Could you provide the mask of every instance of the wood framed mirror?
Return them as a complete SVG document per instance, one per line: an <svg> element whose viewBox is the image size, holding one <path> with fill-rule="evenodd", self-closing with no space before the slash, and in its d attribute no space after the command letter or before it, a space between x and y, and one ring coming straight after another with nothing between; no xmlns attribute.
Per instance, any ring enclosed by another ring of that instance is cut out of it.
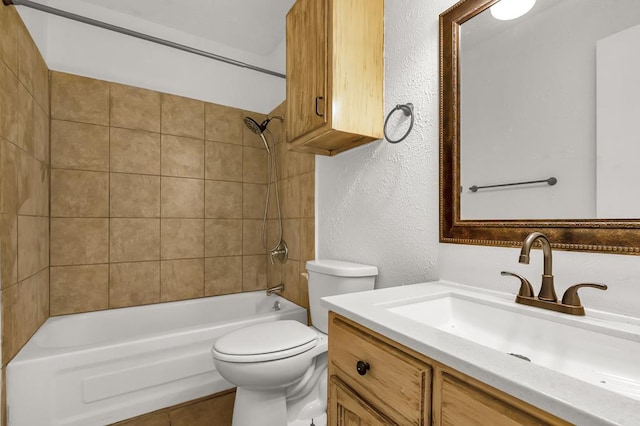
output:
<svg viewBox="0 0 640 426"><path fill-rule="evenodd" d="M630 133L629 124L637 126L639 106L623 103L622 109L611 112L604 100L618 89L623 94L632 88L640 95L637 77L634 84L625 85L616 74L607 74L608 70L620 69L620 63L610 63L608 51L620 50L620 34L628 34L640 41L640 17L631 23L626 17L640 14L634 11L609 10L615 2L622 7L636 7L631 0L536 0L529 19L519 18L502 27L493 27L487 32L490 8L502 0L462 0L440 15L440 242L497 246L519 246L530 232L539 231L546 234L556 249L640 255L640 164L640 131ZM593 22L614 20L601 18L603 13L622 16L622 22L588 35L575 22L583 19L585 28L594 27ZM560 146L558 140L575 139L586 148L584 155L564 146L554 153L542 153L542 145ZM582 5L593 2L595 17L583 16L575 9L563 12L563 7ZM640 53L640 46L618 57L622 61L633 60L640 70ZM557 185L550 186L546 182L511 186L501 185L545 179L557 176ZM511 158L502 155L516 145L523 147ZM579 38L589 39L583 48L561 43L574 43ZM546 26L529 39L522 38L541 26ZM566 56L574 62L564 66L559 59ZM516 121L522 121L523 129L513 130ZM586 208L578 211L573 208L585 201ZM549 98L554 93L562 93L563 99ZM487 50L473 53L479 46L489 46ZM548 29L554 24L560 33L555 34ZM571 20L564 19L562 13L572 13ZM529 92L517 93L521 87L529 87ZM554 22L541 23L545 15ZM600 82L601 76L607 76L609 81ZM584 77L575 73L585 69ZM565 66L569 74L559 72ZM489 187L472 190L472 186ZM512 206L523 206L520 212Z"/></svg>

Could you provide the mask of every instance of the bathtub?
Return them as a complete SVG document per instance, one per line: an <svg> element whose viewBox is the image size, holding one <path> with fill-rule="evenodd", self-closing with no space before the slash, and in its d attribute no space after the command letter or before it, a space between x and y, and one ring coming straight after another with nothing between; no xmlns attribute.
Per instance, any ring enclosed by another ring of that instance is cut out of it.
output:
<svg viewBox="0 0 640 426"><path fill-rule="evenodd" d="M78 425L83 426L108 424L232 388L215 370L210 350L216 338L236 329L261 322L291 319L307 324L306 310L278 296L267 296L261 291L175 302L49 318L9 364L6 370L7 404L10 426ZM273 309L277 300L281 310Z"/></svg>

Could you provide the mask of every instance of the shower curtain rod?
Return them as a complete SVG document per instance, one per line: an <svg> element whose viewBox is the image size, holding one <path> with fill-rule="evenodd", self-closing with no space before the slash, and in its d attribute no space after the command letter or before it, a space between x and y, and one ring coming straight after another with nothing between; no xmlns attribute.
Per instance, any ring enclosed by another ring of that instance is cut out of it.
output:
<svg viewBox="0 0 640 426"><path fill-rule="evenodd" d="M177 43L128 29L62 10L28 0L3 0L4 5L23 6L79 22L144 40L208 58L236 66L281 78L286 78L286 75L278 72L248 64L243 62L201 50Z"/></svg>

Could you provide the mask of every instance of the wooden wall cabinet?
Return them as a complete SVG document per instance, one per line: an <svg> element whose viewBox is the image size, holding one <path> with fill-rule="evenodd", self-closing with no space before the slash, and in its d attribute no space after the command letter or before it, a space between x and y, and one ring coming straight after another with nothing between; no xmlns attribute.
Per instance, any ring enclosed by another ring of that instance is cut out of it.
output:
<svg viewBox="0 0 640 426"><path fill-rule="evenodd" d="M297 0L286 17L287 107L286 125L288 145L290 150L326 155L333 155L354 147L383 137L384 31L384 0Z"/></svg>
<svg viewBox="0 0 640 426"><path fill-rule="evenodd" d="M330 426L357 425L377 425L462 426L569 425L569 423L431 359L332 312L329 318L329 389L328 414ZM357 365L359 361L366 363L370 368L358 370Z"/></svg>

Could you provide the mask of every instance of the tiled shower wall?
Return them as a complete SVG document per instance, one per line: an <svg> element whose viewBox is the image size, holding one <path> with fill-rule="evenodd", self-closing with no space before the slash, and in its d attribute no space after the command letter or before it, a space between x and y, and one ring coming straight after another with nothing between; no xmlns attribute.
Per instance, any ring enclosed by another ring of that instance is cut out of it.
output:
<svg viewBox="0 0 640 426"><path fill-rule="evenodd" d="M266 288L266 258L260 237L266 184L267 156L261 140L243 126L244 111L200 101L58 72L51 72L51 315L124 307L260 289Z"/></svg>
<svg viewBox="0 0 640 426"><path fill-rule="evenodd" d="M46 319L49 314L49 82L47 66L13 6L7 7L0 5L0 255L2 313L2 374L6 365Z"/></svg>

